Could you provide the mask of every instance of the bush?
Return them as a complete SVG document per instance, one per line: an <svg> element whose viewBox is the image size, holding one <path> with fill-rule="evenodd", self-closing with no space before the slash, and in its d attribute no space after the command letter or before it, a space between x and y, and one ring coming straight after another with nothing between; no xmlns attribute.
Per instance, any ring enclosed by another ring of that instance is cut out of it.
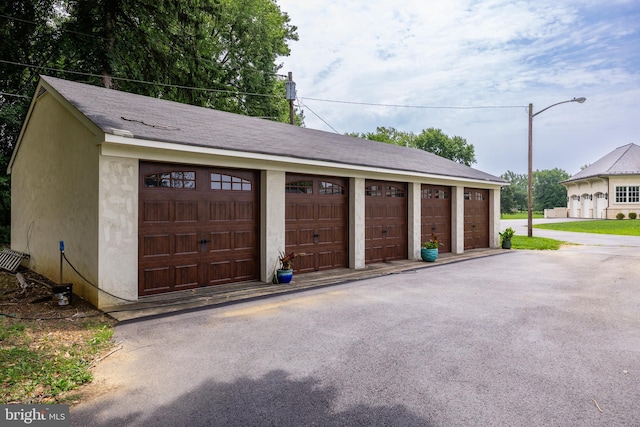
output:
<svg viewBox="0 0 640 427"><path fill-rule="evenodd" d="M618 213L616 216L617 219L621 220L625 218L625 215L622 213Z"/></svg>
<svg viewBox="0 0 640 427"><path fill-rule="evenodd" d="M637 214L634 212L630 212L632 213L629 213L628 217L633 220L637 218Z"/></svg>

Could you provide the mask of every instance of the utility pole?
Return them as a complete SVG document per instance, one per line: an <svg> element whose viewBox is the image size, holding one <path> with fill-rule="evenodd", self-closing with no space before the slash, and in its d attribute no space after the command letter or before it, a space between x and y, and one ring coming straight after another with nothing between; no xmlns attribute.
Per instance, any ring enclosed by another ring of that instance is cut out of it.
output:
<svg viewBox="0 0 640 427"><path fill-rule="evenodd" d="M294 105L293 103L296 98L296 90L295 83L292 79L292 72L288 72L288 79L286 83L286 98L289 102L290 116L290 124L293 125L295 124L295 120Z"/></svg>

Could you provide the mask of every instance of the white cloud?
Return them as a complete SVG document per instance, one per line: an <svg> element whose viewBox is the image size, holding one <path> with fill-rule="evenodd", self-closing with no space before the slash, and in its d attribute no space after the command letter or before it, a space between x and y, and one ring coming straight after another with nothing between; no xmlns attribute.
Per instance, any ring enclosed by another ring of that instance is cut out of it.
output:
<svg viewBox="0 0 640 427"><path fill-rule="evenodd" d="M282 59L285 71L292 71L299 95L307 106L340 132L371 131L378 126L392 126L402 130L416 132L429 127L441 128L448 134L461 136L474 145L479 162L475 167L499 175L508 169L521 173L526 172L527 104L532 101L536 111L556 102L586 95L588 103L562 105L536 118L534 126L534 167L544 169L559 167L572 173L618 146L631 142L640 143L637 121L640 53L638 54L640 7L633 1L601 2L594 0L550 0L528 1L497 0L454 0L443 2L408 0L394 4L378 0L323 1L315 0L278 0L281 9L290 15L292 24L297 26L300 40L291 44L292 56ZM439 107L509 105L523 106L515 109L474 109L468 110L397 108L313 101L305 98ZM307 127L332 131L307 109L305 113Z"/></svg>

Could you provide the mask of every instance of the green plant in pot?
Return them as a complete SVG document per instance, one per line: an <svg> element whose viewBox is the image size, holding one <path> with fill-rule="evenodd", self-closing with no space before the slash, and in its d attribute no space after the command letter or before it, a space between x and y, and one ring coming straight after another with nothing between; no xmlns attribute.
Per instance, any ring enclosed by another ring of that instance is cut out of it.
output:
<svg viewBox="0 0 640 427"><path fill-rule="evenodd" d="M515 231L510 227L509 227L503 231L499 233L501 240L501 244L503 249L511 249L511 240L515 233Z"/></svg>
<svg viewBox="0 0 640 427"><path fill-rule="evenodd" d="M423 243L421 250L421 257L423 261L433 262L437 259L439 247L441 244L437 238L437 237L434 233L430 240Z"/></svg>
<svg viewBox="0 0 640 427"><path fill-rule="evenodd" d="M294 252L287 254L281 252L278 261L279 265L273 277L272 282L275 284L290 283L292 279L293 275L293 260L298 256L304 254L297 254Z"/></svg>

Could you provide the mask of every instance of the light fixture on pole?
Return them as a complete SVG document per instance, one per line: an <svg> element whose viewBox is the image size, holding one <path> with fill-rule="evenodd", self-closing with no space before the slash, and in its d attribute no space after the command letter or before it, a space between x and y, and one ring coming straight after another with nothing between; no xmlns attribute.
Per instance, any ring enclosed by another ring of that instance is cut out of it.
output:
<svg viewBox="0 0 640 427"><path fill-rule="evenodd" d="M532 132L533 118L543 112L553 107L561 104L573 102L583 103L587 100L585 97L574 98L570 100L559 102L551 105L533 114L533 104L529 103L528 124L528 237L532 237L532 205L533 201L532 192L533 187L532 176Z"/></svg>

